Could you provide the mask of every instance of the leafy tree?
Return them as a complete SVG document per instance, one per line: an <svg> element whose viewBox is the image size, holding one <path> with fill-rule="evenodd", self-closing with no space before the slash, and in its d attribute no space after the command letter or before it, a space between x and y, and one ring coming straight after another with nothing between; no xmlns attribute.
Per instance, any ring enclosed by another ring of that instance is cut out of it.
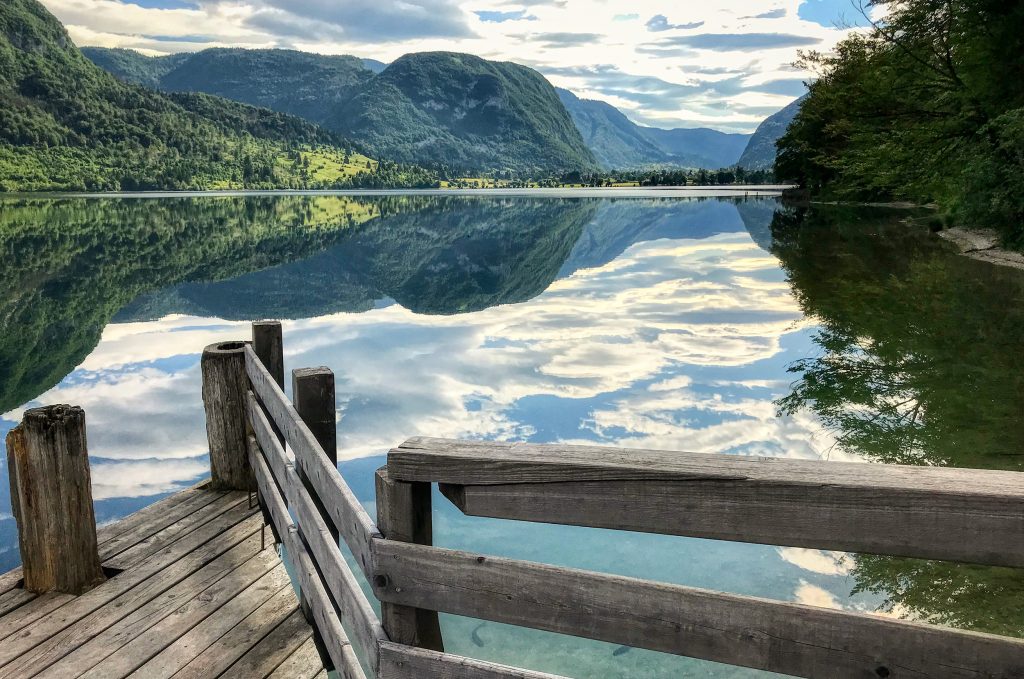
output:
<svg viewBox="0 0 1024 679"><path fill-rule="evenodd" d="M1007 243L1024 246L1024 3L995 0L876 0L862 7L865 17L877 6L886 10L885 19L873 23L867 34L853 34L828 55L814 52L803 55L803 66L815 69L819 76L787 133L779 140L776 173L781 180L794 181L820 195L849 200L906 200L939 204L950 218L966 224L1000 228Z"/></svg>

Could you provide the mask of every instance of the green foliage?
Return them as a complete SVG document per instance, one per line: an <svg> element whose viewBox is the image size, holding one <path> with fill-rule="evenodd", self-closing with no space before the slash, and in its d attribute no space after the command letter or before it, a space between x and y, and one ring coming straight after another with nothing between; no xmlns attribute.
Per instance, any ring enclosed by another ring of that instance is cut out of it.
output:
<svg viewBox="0 0 1024 679"><path fill-rule="evenodd" d="M514 63L486 61L471 55L440 52L411 54L402 57L366 83L326 122L327 126L366 143L378 155L400 161L431 165L444 165L458 172L475 173L486 170L522 173L596 169L597 164L552 87L537 71Z"/></svg>
<svg viewBox="0 0 1024 679"><path fill-rule="evenodd" d="M966 225L999 228L1008 243L1024 246L1024 83L1024 5L993 0L879 0L873 4L889 10L885 19L866 35L854 35L840 44L833 54L805 54L805 63L821 73L790 129L780 141L776 173L783 180L796 181L819 195L848 200L905 200L939 204L947 214Z"/></svg>
<svg viewBox="0 0 1024 679"><path fill-rule="evenodd" d="M62 26L34 0L11 0L0 6L0 107L0 189L7 191L75 190L123 190L237 188L344 188L369 185L418 186L437 184L424 170L390 166L381 176L371 170L335 181L320 181L291 164L279 162L299 150L334 149L339 153L356 151L352 143L298 118L201 94L161 94L118 80L86 59L71 42Z"/></svg>

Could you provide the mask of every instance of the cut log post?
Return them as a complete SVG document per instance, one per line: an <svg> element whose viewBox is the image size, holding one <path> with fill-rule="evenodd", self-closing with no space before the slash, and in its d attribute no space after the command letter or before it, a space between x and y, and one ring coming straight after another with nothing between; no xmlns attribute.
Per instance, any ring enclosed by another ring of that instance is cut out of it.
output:
<svg viewBox="0 0 1024 679"><path fill-rule="evenodd" d="M336 410L335 381L333 371L326 367L296 369L292 371L292 400L296 411L320 445L332 465L337 465ZM296 471L318 511L330 528L334 541L338 541L339 534L330 516L319 499L312 485L300 466L296 466ZM326 666L332 660L318 631L314 636L314 642ZM305 617L311 624L315 624L313 612L304 592L300 598L300 607Z"/></svg>
<svg viewBox="0 0 1024 679"><path fill-rule="evenodd" d="M202 381L202 394L205 409L211 468L211 488L221 490L256 490L255 479L247 457L247 404L248 380L245 368L245 342L238 341L213 344L206 347L201 358Z"/></svg>
<svg viewBox="0 0 1024 679"><path fill-rule="evenodd" d="M386 539L432 546L431 484L420 482L413 483L393 481L388 477L386 465L376 471L377 526ZM442 652L444 648L437 611L381 602L382 626L392 642ZM374 583L378 588L388 583Z"/></svg>
<svg viewBox="0 0 1024 679"><path fill-rule="evenodd" d="M98 552L86 434L84 411L79 407L56 405L28 410L19 426L9 432L6 439L13 514L17 522L25 590L40 593L54 590L78 595L105 580Z"/></svg>

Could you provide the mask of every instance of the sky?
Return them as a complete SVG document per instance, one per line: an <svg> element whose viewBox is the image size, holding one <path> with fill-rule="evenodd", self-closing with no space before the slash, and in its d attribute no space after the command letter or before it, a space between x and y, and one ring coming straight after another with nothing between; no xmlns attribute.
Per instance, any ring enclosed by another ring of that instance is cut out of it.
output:
<svg viewBox="0 0 1024 679"><path fill-rule="evenodd" d="M568 88L581 97L608 101L640 124L658 127L710 127L732 132L750 132L765 118L801 95L811 74L793 67L799 50L827 51L863 21L851 0L548 0L115 0L41 0L66 26L78 46L126 47L153 54L195 51L209 47L287 48L329 54L347 54L389 62L406 53L437 50L468 52L490 59L512 61L536 68L557 86Z"/></svg>

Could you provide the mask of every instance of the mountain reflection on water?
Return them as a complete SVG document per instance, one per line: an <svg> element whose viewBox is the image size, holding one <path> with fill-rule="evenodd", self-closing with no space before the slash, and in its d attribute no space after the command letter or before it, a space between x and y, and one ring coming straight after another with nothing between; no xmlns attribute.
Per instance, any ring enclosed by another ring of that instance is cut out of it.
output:
<svg viewBox="0 0 1024 679"><path fill-rule="evenodd" d="M909 213L831 208L783 209L772 199L627 199L289 195L283 196L159 199L21 199L0 201L0 250L11 265L1 272L0 436L16 424L25 406L66 401L86 407L98 516L108 521L200 479L208 472L197 361L207 343L246 336L251 318L284 318L287 366L330 365L338 375L340 468L361 499L373 504L372 474L388 448L413 435L591 443L740 454L1021 469L1024 375L1018 339L1024 335L1024 285L1019 275L949 254ZM438 499L435 540L446 546L819 605L918 618L1024 636L1024 578L1015 570L466 518ZM580 677L655 676L747 677L765 674L658 654L445 616L446 645L455 652ZM18 563L6 478L0 480L0 570Z"/></svg>

